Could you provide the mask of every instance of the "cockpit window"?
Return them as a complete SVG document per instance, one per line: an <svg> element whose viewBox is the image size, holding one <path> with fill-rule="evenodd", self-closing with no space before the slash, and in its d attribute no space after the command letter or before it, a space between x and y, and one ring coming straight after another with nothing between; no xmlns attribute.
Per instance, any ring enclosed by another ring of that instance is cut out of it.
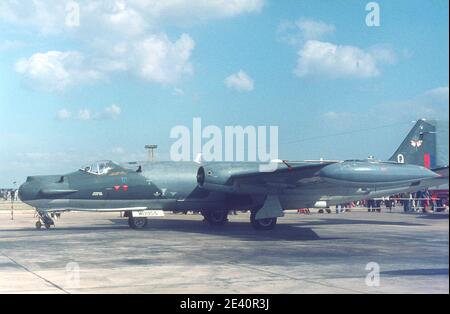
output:
<svg viewBox="0 0 450 314"><path fill-rule="evenodd" d="M114 167L114 163L110 161L97 161L90 165L85 166L79 169L82 170L80 171L97 175L103 175L108 173Z"/></svg>

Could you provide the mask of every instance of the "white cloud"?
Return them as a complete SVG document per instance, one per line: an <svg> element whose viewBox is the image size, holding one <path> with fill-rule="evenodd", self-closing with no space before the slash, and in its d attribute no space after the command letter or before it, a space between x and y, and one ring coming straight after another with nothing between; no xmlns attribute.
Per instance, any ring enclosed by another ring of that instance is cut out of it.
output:
<svg viewBox="0 0 450 314"><path fill-rule="evenodd" d="M239 72L233 74L229 76L225 79L225 85L230 88L242 92L248 92L253 90L254 88L254 82L252 78L242 70L237 71Z"/></svg>
<svg viewBox="0 0 450 314"><path fill-rule="evenodd" d="M391 65L397 63L397 55L389 45L376 45L367 49L363 49L356 46L334 44L323 39L333 34L336 30L335 25L318 20L303 17L295 21L291 21L287 20L280 23L277 30L277 36L280 41L299 47L298 54L297 65L293 73L300 77L352 78L371 78L380 75L380 64L387 64Z"/></svg>
<svg viewBox="0 0 450 314"><path fill-rule="evenodd" d="M66 6L69 1L53 0L1 0L0 5L0 20L23 27L30 27L45 35L55 35L66 31L75 32L80 31L93 38L99 36L98 32L113 31L116 36L120 33L127 36L141 34L147 29L156 29L164 25L170 25L184 23L195 23L213 19L230 18L243 14L260 12L266 0L127 0L114 0L110 1L104 0L77 0L80 10L80 27L74 29L65 25L66 17L70 13Z"/></svg>
<svg viewBox="0 0 450 314"><path fill-rule="evenodd" d="M67 16L72 13L66 6L68 2L57 0L28 0L23 1L9 0L1 0L0 5L0 21L25 28L45 36L62 36L83 43L83 51L48 51L34 54L28 58L19 60L16 65L16 69L32 87L48 91L61 91L77 85L89 83L109 78L116 72L127 72L147 81L166 85L176 82L184 76L193 74L193 66L190 59L195 46L194 40L187 34L183 34L177 39L171 41L163 30L167 26L182 23L194 23L214 19L229 18L248 13L260 12L266 0L131 0L127 1L121 0L108 1L104 0L78 0L80 12L80 23L75 26L66 25Z"/></svg>
<svg viewBox="0 0 450 314"><path fill-rule="evenodd" d="M183 74L191 74L194 70L190 62L190 58L192 51L195 47L195 43L190 36L186 34L182 34L178 40L171 42L165 34L151 36L134 44L132 53L133 57L133 67L136 73L141 77L147 80L164 84L176 82Z"/></svg>
<svg viewBox="0 0 450 314"><path fill-rule="evenodd" d="M400 116L404 119L409 118L409 120L415 120L421 118L442 120L443 119L448 119L449 113L449 89L447 85L446 87L439 87L424 92L410 99L402 101L395 101L384 103L375 108L377 111L384 112L388 112L391 114Z"/></svg>
<svg viewBox="0 0 450 314"><path fill-rule="evenodd" d="M154 19L158 19L168 21L173 23L182 22L193 22L213 19L234 17L242 14L249 13L260 12L266 2L262 0L192 0L131 0L130 3L138 8Z"/></svg>
<svg viewBox="0 0 450 314"><path fill-rule="evenodd" d="M57 119L60 120L66 120L71 118L72 114L70 111L64 108L62 109L60 109L57 113Z"/></svg>
<svg viewBox="0 0 450 314"><path fill-rule="evenodd" d="M147 31L152 31L159 30L163 27L171 25L178 25L198 23L210 20L217 19L230 18L244 14L260 12L264 5L265 0L154 0L132 0L126 1L122 0L108 1L97 0L93 1L91 0L81 6L86 28L81 25L83 30L91 29L93 25L97 25L98 30L102 32L106 30L114 31L116 36L119 34L128 36L144 34Z"/></svg>
<svg viewBox="0 0 450 314"><path fill-rule="evenodd" d="M118 117L121 113L121 109L118 105L114 104L113 105L106 107L103 112L102 115L103 118L112 119L117 119Z"/></svg>
<svg viewBox="0 0 450 314"><path fill-rule="evenodd" d="M368 125L373 125L374 121L383 121L382 125L402 123L409 121L414 121L421 118L429 119L444 120L448 119L449 113L448 99L449 95L449 88L444 86L429 90L414 96L407 99L390 101L369 106L364 106L364 102L360 105L365 109L353 112L343 111L330 111L326 112L321 115L321 120L337 129L350 129L358 127L364 127Z"/></svg>
<svg viewBox="0 0 450 314"><path fill-rule="evenodd" d="M445 87L440 87L430 90L425 93L424 94L425 97L430 97L435 101L445 102L448 103L449 101L449 87L447 86L443 86Z"/></svg>
<svg viewBox="0 0 450 314"><path fill-rule="evenodd" d="M43 53L37 53L28 58L24 58L18 61L15 66L16 71L23 76L28 84L37 89L48 91L62 91L81 84L90 84L109 77L113 72L128 72L147 81L163 84L171 84L176 82L184 76L193 73L193 67L190 61L191 54L195 46L194 40L188 34L182 34L177 40L172 41L164 34L148 36L141 40L131 40L127 43L118 43L111 46L109 42L103 42L96 47L100 52L95 55L86 56L78 51L50 51Z"/></svg>
<svg viewBox="0 0 450 314"><path fill-rule="evenodd" d="M131 36L143 34L147 26L144 16L137 11L133 6L129 5L124 1L115 1L111 3L94 1L86 5L86 10L88 19L87 26L92 29L92 23L98 23L107 30L112 31L116 34L122 34L126 36Z"/></svg>
<svg viewBox="0 0 450 314"><path fill-rule="evenodd" d="M397 55L389 45L378 45L371 47L369 50L369 52L374 58L376 60L383 63L392 65L397 63L398 59Z"/></svg>
<svg viewBox="0 0 450 314"><path fill-rule="evenodd" d="M40 0L26 0L22 1L10 0L2 0L0 3L0 21L2 20L14 25L36 29L42 34L47 35L59 33L64 28L65 5L64 1L58 1L52 0L48 1Z"/></svg>
<svg viewBox="0 0 450 314"><path fill-rule="evenodd" d="M78 119L83 120L81 121L86 121L91 120L93 116L92 115L91 111L88 109L80 109L78 115Z"/></svg>
<svg viewBox="0 0 450 314"><path fill-rule="evenodd" d="M318 21L311 19L305 18L301 18L295 23L303 35L306 40L316 39L320 39L324 37L323 36L331 34L335 32L335 26L331 24L328 24L322 21Z"/></svg>
<svg viewBox="0 0 450 314"><path fill-rule="evenodd" d="M174 88L173 91L173 95L178 96L183 96L185 93L183 89L179 88Z"/></svg>
<svg viewBox="0 0 450 314"><path fill-rule="evenodd" d="M277 36L280 41L287 43L291 45L298 45L303 43L308 40L319 40L335 32L335 26L331 24L326 23L322 21L302 17L296 21L292 21L286 20L281 22L278 27L277 32Z"/></svg>
<svg viewBox="0 0 450 314"><path fill-rule="evenodd" d="M59 51L50 51L43 53L37 53L28 58L21 58L15 65L16 71L24 77L33 87L49 91L61 91L65 89L81 83L91 83L99 80L103 77L101 73L94 69L90 69L86 64L84 55L76 51L69 51L65 52Z"/></svg>
<svg viewBox="0 0 450 314"><path fill-rule="evenodd" d="M372 54L354 46L335 45L335 44L313 40L309 40L299 51L298 56L297 66L293 73L300 77L318 77L322 76L330 78L339 78L343 77L354 78L370 78L378 76L380 72L377 65L377 60Z"/></svg>
<svg viewBox="0 0 450 314"><path fill-rule="evenodd" d="M78 111L77 119L82 121L101 120L114 120L118 118L121 114L122 110L120 106L116 104L109 105L111 106L106 106L103 110L99 112L93 111L87 108L83 108ZM68 109L62 108L57 113L57 120L68 120L72 118L72 114Z"/></svg>

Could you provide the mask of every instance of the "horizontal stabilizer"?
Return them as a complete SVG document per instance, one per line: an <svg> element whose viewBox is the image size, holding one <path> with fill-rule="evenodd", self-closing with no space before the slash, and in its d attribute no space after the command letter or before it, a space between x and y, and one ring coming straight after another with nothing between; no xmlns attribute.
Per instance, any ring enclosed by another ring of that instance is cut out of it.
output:
<svg viewBox="0 0 450 314"><path fill-rule="evenodd" d="M440 177L445 178L449 178L449 166L444 166L446 167L435 168L437 169L432 169L432 171L433 171L439 175Z"/></svg>

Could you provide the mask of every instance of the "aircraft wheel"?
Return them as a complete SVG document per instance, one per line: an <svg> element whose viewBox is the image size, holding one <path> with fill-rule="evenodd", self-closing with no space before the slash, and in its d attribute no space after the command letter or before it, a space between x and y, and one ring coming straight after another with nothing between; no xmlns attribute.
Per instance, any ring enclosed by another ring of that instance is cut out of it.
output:
<svg viewBox="0 0 450 314"><path fill-rule="evenodd" d="M228 221L228 211L224 210L207 210L209 211L205 211L202 213L206 221L211 225L216 226L220 226L226 224Z"/></svg>
<svg viewBox="0 0 450 314"><path fill-rule="evenodd" d="M145 217L129 217L128 219L128 223L131 229L143 229L147 224L147 218Z"/></svg>
<svg viewBox="0 0 450 314"><path fill-rule="evenodd" d="M250 218L251 223L252 227L256 229L257 230L271 230L275 228L277 222L277 218L271 218L261 219L257 220L256 217L257 211L252 211Z"/></svg>
<svg viewBox="0 0 450 314"><path fill-rule="evenodd" d="M35 224L36 229L39 229L37 230L41 229L42 225L43 224L39 221L38 220Z"/></svg>

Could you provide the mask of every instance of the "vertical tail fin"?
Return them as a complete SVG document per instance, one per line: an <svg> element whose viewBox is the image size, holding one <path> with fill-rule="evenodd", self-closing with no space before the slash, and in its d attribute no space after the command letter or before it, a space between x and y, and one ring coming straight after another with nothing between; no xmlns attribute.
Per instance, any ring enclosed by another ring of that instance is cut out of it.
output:
<svg viewBox="0 0 450 314"><path fill-rule="evenodd" d="M400 146L389 160L394 162L419 165L431 169L436 168L437 143L436 138L436 125L433 121L429 121L422 119L417 121L417 122L404 140Z"/></svg>

